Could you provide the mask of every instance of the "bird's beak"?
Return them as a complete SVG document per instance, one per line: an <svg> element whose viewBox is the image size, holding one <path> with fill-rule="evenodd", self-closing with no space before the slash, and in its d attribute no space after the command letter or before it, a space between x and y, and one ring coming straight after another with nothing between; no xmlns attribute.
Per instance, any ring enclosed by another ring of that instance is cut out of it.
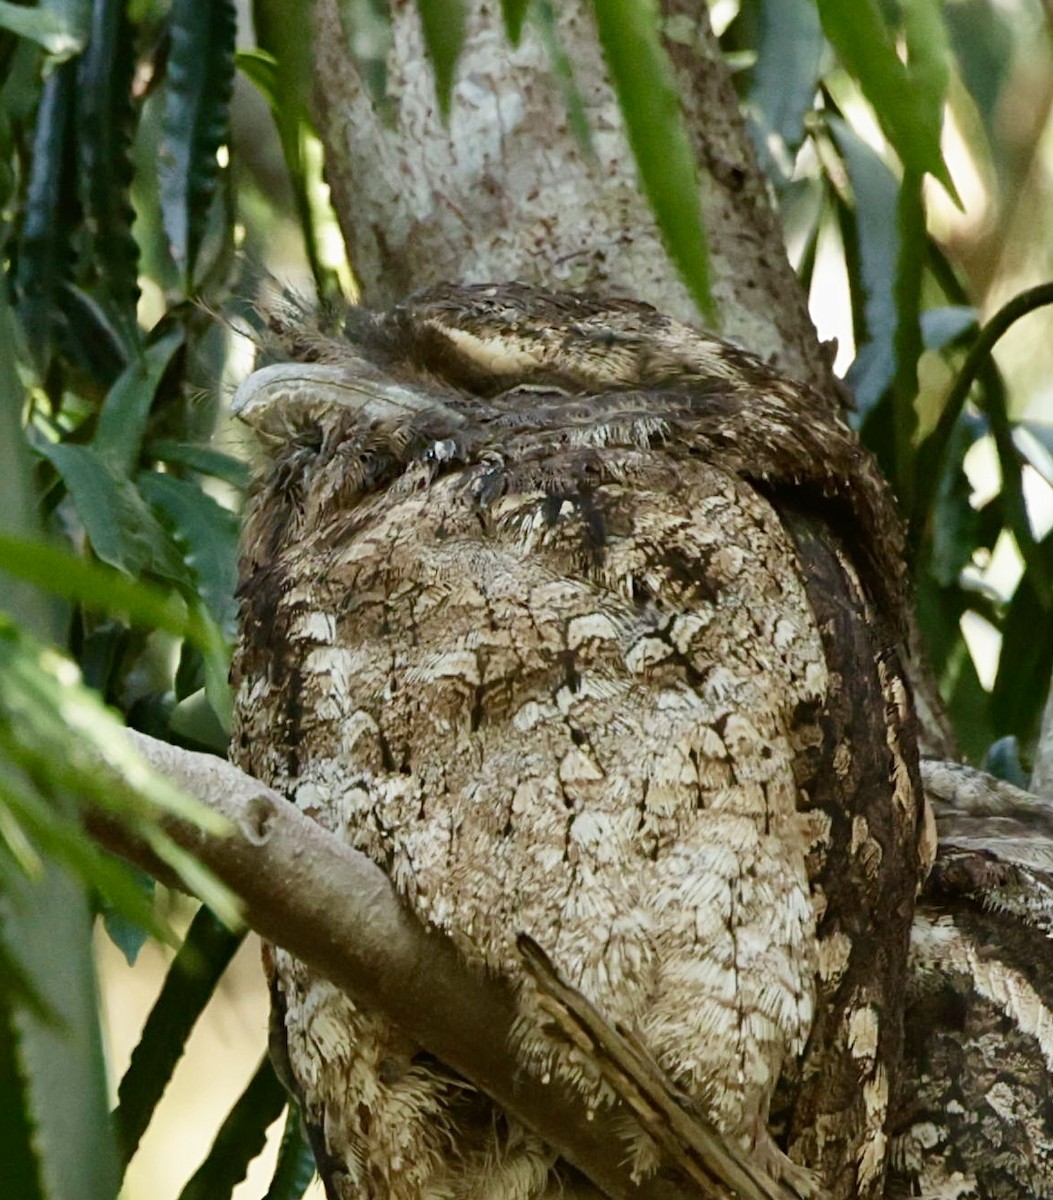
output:
<svg viewBox="0 0 1053 1200"><path fill-rule="evenodd" d="M232 414L265 436L284 438L329 413L352 410L365 426L394 421L404 422L425 412L440 414L455 426L464 419L437 400L433 393L395 380L367 361L356 357L350 364L280 363L258 369L242 382L231 399Z"/></svg>

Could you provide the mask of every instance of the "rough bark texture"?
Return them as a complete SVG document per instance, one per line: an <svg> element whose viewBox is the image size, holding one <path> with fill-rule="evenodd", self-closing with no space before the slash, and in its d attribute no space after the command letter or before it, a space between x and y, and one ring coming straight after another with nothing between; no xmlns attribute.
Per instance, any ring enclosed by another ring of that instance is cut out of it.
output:
<svg viewBox="0 0 1053 1200"><path fill-rule="evenodd" d="M499 4L473 2L448 125L440 117L414 5L406 0L392 3L396 41L388 87L392 108L379 114L348 52L336 0L317 0L318 116L335 204L366 303L383 306L435 281L492 282L512 279L645 300L673 317L698 324L698 313L664 251L648 204L640 193L621 114L608 81L589 5L573 0L557 5L559 34L572 64L591 130L592 154L585 151L570 127L565 98L538 33L529 21L519 48L511 49L503 32ZM808 318L805 300L786 260L773 210L703 4L666 0L666 38L702 171L704 224L710 239L714 294L725 337L732 337L791 376L830 392L833 375Z"/></svg>

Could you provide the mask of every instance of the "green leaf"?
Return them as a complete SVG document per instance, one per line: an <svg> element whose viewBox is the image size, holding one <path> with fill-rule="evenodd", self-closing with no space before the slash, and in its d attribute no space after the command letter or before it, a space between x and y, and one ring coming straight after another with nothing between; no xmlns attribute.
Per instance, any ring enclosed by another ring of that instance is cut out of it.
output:
<svg viewBox="0 0 1053 1200"><path fill-rule="evenodd" d="M4 1172L5 1194L10 1200L45 1200L38 1175L38 1162L31 1143L32 1130L27 1109L24 1082L17 1057L18 1041L13 1021L12 996L7 973L10 963L0 936L0 966L3 982L0 986L0 1127L4 1132Z"/></svg>
<svg viewBox="0 0 1053 1200"><path fill-rule="evenodd" d="M24 1080L28 1119L33 1129L33 1139L46 1200L114 1200L120 1179L108 1111L105 1067L97 1014L97 991L91 952L91 917L83 884L49 864L42 878L34 882L21 875L8 876L0 903L0 921L4 942L18 946L20 962L55 1019L43 1020L30 1011L19 1007L13 1013L19 1068Z"/></svg>
<svg viewBox="0 0 1053 1200"><path fill-rule="evenodd" d="M1034 735L1053 668L1053 622L1030 574L1026 573L1021 580L1007 611L1002 631L1003 639L996 678L991 692L989 709L992 726L997 734L1013 734L1027 741ZM1053 545L1053 540L1047 539L1040 548L1048 555Z"/></svg>
<svg viewBox="0 0 1053 1200"><path fill-rule="evenodd" d="M197 590L212 616L223 631L233 636L237 610L234 595L237 584L236 551L240 524L234 514L217 503L195 483L154 472L140 472L137 481L142 495L146 498L183 551L184 562L193 575Z"/></svg>
<svg viewBox="0 0 1053 1200"><path fill-rule="evenodd" d="M175 706L169 716L169 729L181 739L222 756L226 755L230 743L229 728L224 728L207 698L206 689L198 689Z"/></svg>
<svg viewBox="0 0 1053 1200"><path fill-rule="evenodd" d="M308 111L308 94L315 78L309 39L288 37L289 27L307 27L312 17L310 0L253 0L252 13L259 48L253 66L239 55L239 62L261 89L270 106L279 135L306 254L319 296L339 295L340 287L334 273L322 264L317 221L311 199L306 152L307 139L312 129ZM274 65L269 80L266 65L267 58Z"/></svg>
<svg viewBox="0 0 1053 1200"><path fill-rule="evenodd" d="M956 426L947 449L947 455L942 477L935 493L935 504L931 522L932 545L929 563L929 572L939 585L950 588L957 585L963 570L972 560L974 552L980 545L980 516L970 503L972 488L963 469L964 456L984 430L982 422L961 420Z"/></svg>
<svg viewBox="0 0 1053 1200"><path fill-rule="evenodd" d="M155 517L132 482L117 471L92 448L68 443L39 445L39 453L50 461L66 484L95 553L101 560L134 576L147 571L192 588L192 580L174 543Z"/></svg>
<svg viewBox="0 0 1053 1200"><path fill-rule="evenodd" d="M233 932L222 923L208 907L203 905L198 911L177 954L173 960L118 1089L118 1104L113 1116L122 1158L125 1164L131 1159L184 1050L191 1031L213 995L220 980L244 936L243 932Z"/></svg>
<svg viewBox="0 0 1053 1200"><path fill-rule="evenodd" d="M890 170L864 141L840 118L831 118L827 124L848 174L854 204L850 222L843 222L844 235L858 268L849 273L853 289L853 319L858 353L845 378L855 396L861 418L865 417L887 391L895 375L895 336L898 318L894 295L899 248L899 232L897 220L898 183Z"/></svg>
<svg viewBox="0 0 1053 1200"><path fill-rule="evenodd" d="M116 716L81 682L74 663L23 634L0 612L0 676L5 682L0 694L0 758L9 764L4 780L30 780L41 798L64 797L71 806L94 808L122 822L229 923L238 922L238 907L227 889L164 832L158 819L168 814L218 835L227 829L224 821L151 768L133 747ZM15 803L26 803L26 789L14 795ZM140 921L148 926L153 916L143 912ZM54 848L63 848L55 831ZM88 860L70 861L75 868Z"/></svg>
<svg viewBox="0 0 1053 1200"><path fill-rule="evenodd" d="M767 137L774 134L792 155L803 142L805 117L812 109L819 80L823 43L822 31L812 0L760 0L758 8L757 58L749 94L749 105L759 125L765 156L770 160Z"/></svg>
<svg viewBox="0 0 1053 1200"><path fill-rule="evenodd" d="M193 275L219 173L217 150L229 138L229 107L233 84L236 16L233 0L174 0L169 16L170 44L165 87L161 147L157 163L163 221L171 253L184 278L186 292L193 291Z"/></svg>
<svg viewBox="0 0 1053 1200"><path fill-rule="evenodd" d="M501 0L501 8L506 32L512 44L517 47L521 39L522 31L526 14L530 6L530 0Z"/></svg>
<svg viewBox="0 0 1053 1200"><path fill-rule="evenodd" d="M0 533L0 569L39 587L94 610L127 616L130 620L187 639L204 652L214 643L216 632L206 628L178 593L134 579L115 569L84 560L44 542L15 538Z"/></svg>
<svg viewBox="0 0 1053 1200"><path fill-rule="evenodd" d="M37 7L30 8L0 0L0 26L19 36L28 38L38 43L55 59L62 61L80 53L86 45L91 5L89 0L42 0Z"/></svg>
<svg viewBox="0 0 1053 1200"><path fill-rule="evenodd" d="M846 70L854 77L905 167L919 177L930 172L957 202L957 194L940 150L942 91L937 99L940 75L947 70L946 37L940 26L939 0L907 0L908 50L914 55L906 66L897 55L893 35L883 19L878 0L815 0L824 32ZM918 43L926 30L937 42L930 50Z"/></svg>
<svg viewBox="0 0 1053 1200"><path fill-rule="evenodd" d="M140 951L149 937L149 930L139 922L130 918L126 913L108 901L104 901L101 906L101 914L105 930L111 941L121 952L129 966L134 965ZM156 888L156 882L151 876L140 870L129 867L130 874L146 901L152 906Z"/></svg>
<svg viewBox="0 0 1053 1200"><path fill-rule="evenodd" d="M893 382L893 415L896 459L892 478L905 511L910 511L914 502L915 460L914 436L917 426L917 416L914 404L918 391L918 366L923 350L920 319L921 288L927 236L921 176L907 169L900 186L897 210L897 220L899 239L894 296L897 317L894 342L895 374Z"/></svg>
<svg viewBox="0 0 1053 1200"><path fill-rule="evenodd" d="M207 1157L181 1192L179 1200L214 1200L218 1197L227 1196L244 1177L249 1164L263 1149L267 1127L279 1117L287 1101L287 1096L265 1055L254 1076L224 1122Z"/></svg>
<svg viewBox="0 0 1053 1200"><path fill-rule="evenodd" d="M187 639L201 651L204 660L209 699L220 722L229 730L232 705L227 681L228 655L223 635L189 586L187 598L131 579L119 572L80 559L40 542L0 535L0 569L44 589L77 601L88 607L111 613L125 613L132 619Z"/></svg>
<svg viewBox="0 0 1053 1200"><path fill-rule="evenodd" d="M252 481L252 473L244 462L211 447L162 439L150 443L146 450L147 457L171 465L185 468L200 474L218 478L240 491L247 491Z"/></svg>
<svg viewBox="0 0 1053 1200"><path fill-rule="evenodd" d="M300 1200L315 1175L315 1158L303 1131L300 1112L296 1104L290 1101L288 1107L277 1163L272 1179L264 1200Z"/></svg>
<svg viewBox="0 0 1053 1200"><path fill-rule="evenodd" d="M547 53L552 74L562 94L567 113L570 130L586 156L591 160L595 161L595 153L591 139L591 132L583 98L576 80L572 62L559 36L556 11L550 0L534 0L535 27Z"/></svg>
<svg viewBox="0 0 1053 1200"><path fill-rule="evenodd" d="M169 331L132 360L110 389L101 411L92 446L99 455L123 474L129 474L137 463L148 416L161 380L178 349L185 343L185 332L178 327Z"/></svg>
<svg viewBox="0 0 1053 1200"><path fill-rule="evenodd" d="M684 123L668 59L661 43L658 25L658 10L654 0L595 0L593 5L601 42L625 120L629 139L644 187L670 255L707 322L718 323L710 294L708 249L700 217L701 201L694 154Z"/></svg>
<svg viewBox="0 0 1053 1200"><path fill-rule="evenodd" d="M76 68L74 63L55 68L45 81L36 120L15 278L18 310L31 351L41 372L46 372L54 329L59 286L70 269L73 252L69 237L71 222L68 210L73 203L66 155L72 126L72 105L75 94Z"/></svg>
<svg viewBox="0 0 1053 1200"><path fill-rule="evenodd" d="M173 942L173 936L169 928L158 916L149 897L144 893L136 874L128 865L109 855L90 840L78 821L68 814L64 814L16 771L11 769L11 762L23 760L34 766L32 757L24 754L25 746L17 744L11 730L0 727L0 749L10 761L6 764L0 761L0 802L50 859L72 870L100 894L107 906L132 924L161 941Z"/></svg>
<svg viewBox="0 0 1053 1200"><path fill-rule="evenodd" d="M127 352L139 341L136 308L138 297L138 246L131 232L134 215L129 197L133 170L129 152L135 115L130 98L135 59L135 38L127 19L123 0L94 0L90 42L78 61L78 133L76 144L81 200L92 245L88 257L99 280L92 290L100 303L111 311Z"/></svg>
<svg viewBox="0 0 1053 1200"><path fill-rule="evenodd" d="M457 61L464 43L466 28L466 14L463 0L417 0L426 51L433 66L437 99L444 118L448 117Z"/></svg>

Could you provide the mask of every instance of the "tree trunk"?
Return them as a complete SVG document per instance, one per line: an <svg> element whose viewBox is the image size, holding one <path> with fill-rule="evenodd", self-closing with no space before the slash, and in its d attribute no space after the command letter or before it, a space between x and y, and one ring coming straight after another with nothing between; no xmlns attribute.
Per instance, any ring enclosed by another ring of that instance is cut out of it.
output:
<svg viewBox="0 0 1053 1200"><path fill-rule="evenodd" d="M591 131L591 148L583 147L570 124L566 95L535 25L527 23L519 48L508 45L498 4L473 2L447 123L440 116L431 66L426 58L415 3L393 0L394 50L388 85L390 107L378 111L348 49L338 0L316 0L316 109L335 206L366 304L384 306L434 281L520 281L642 299L669 315L697 325L698 313L663 248L651 210L641 194L618 103L607 78L590 6L573 0L557 5L559 38L572 65ZM806 301L784 253L779 226L704 5L688 0L664 0L665 38L698 160L703 196L702 220L710 242L714 297L723 335L740 341L786 373L831 395L834 377L808 317Z"/></svg>

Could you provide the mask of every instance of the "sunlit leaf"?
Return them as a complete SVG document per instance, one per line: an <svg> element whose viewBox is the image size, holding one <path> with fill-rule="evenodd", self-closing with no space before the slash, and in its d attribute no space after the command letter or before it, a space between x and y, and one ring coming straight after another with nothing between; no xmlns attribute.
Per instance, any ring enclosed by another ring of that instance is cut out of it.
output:
<svg viewBox="0 0 1053 1200"><path fill-rule="evenodd" d="M217 1197L227 1196L244 1177L249 1164L263 1149L267 1127L280 1116L288 1098L265 1055L255 1074L222 1125L205 1160L188 1182L180 1195L180 1200L213 1200Z"/></svg>
<svg viewBox="0 0 1053 1200"><path fill-rule="evenodd" d="M14 772L0 764L0 802L51 860L70 868L100 894L111 909L119 913L129 922L162 941L172 941L172 935L166 924L159 918L131 868L109 855L88 838L80 824L71 813L61 811L26 780L20 784ZM11 761L27 759L16 739L20 731L0 724L0 755ZM36 765L30 757L29 764Z"/></svg>
<svg viewBox="0 0 1053 1200"><path fill-rule="evenodd" d="M193 920L181 947L169 967L164 983L149 1015L118 1090L118 1104L113 1115L122 1159L126 1164L133 1155L184 1050L191 1031L210 1000L223 974L244 936L242 932L233 932L206 907L202 906Z"/></svg>
<svg viewBox="0 0 1053 1200"><path fill-rule="evenodd" d="M18 35L35 41L57 60L65 60L81 52L86 44L91 6L90 0L43 0L35 7L28 7L0 0L0 26Z"/></svg>
<svg viewBox="0 0 1053 1200"><path fill-rule="evenodd" d="M440 109L444 116L449 112L456 65L465 39L466 17L464 0L417 0L426 50L434 70L436 93Z"/></svg>
<svg viewBox="0 0 1053 1200"><path fill-rule="evenodd" d="M218 178L217 151L229 136L229 106L234 74L235 5L229 0L173 0L169 21L171 44L167 67L158 172L163 220L173 258L183 274L186 292L193 291L193 274Z"/></svg>
<svg viewBox="0 0 1053 1200"><path fill-rule="evenodd" d="M712 323L717 323L710 293L708 249L701 221L701 202L694 154L683 119L670 64L661 43L658 25L658 10L653 0L595 0L594 7L600 38L625 120L628 134L643 185L671 257L685 281L703 316Z"/></svg>
<svg viewBox="0 0 1053 1200"><path fill-rule="evenodd" d="M219 835L227 828L222 819L157 773L132 746L115 714L81 683L74 663L23 634L0 612L0 673L5 685L0 692L0 750L5 761L31 781L41 797L66 797L72 805L93 807L123 822L185 881L190 890L207 900L229 923L238 921L238 909L229 892L204 868L165 834L157 819L169 814ZM132 914L149 927L153 917L141 910Z"/></svg>
<svg viewBox="0 0 1053 1200"><path fill-rule="evenodd" d="M945 37L931 54L906 65L898 58L893 35L882 15L878 0L815 0L825 35L834 47L844 68L854 77L905 167L920 177L929 172L957 199L956 193L940 149L941 113L933 104L939 65L935 60L946 53ZM911 31L915 41L921 29L931 29L939 19L939 0L910 0L918 11L911 17ZM916 57L922 49L914 44ZM912 73L916 66L917 79Z"/></svg>

